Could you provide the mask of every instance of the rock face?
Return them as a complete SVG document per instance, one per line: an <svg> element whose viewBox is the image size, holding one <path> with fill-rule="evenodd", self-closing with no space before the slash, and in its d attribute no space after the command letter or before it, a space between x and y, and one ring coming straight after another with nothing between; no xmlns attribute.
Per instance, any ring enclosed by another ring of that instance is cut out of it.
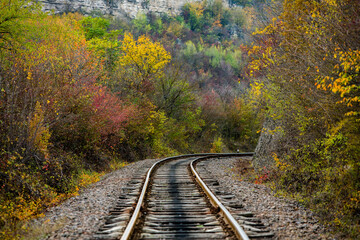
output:
<svg viewBox="0 0 360 240"><path fill-rule="evenodd" d="M277 125L275 120L268 118L264 121L263 127L255 152L254 156L252 161L255 169L260 172L264 168L269 169L273 167L275 163L272 155L275 149L277 149L281 135L281 133L275 130Z"/></svg>
<svg viewBox="0 0 360 240"><path fill-rule="evenodd" d="M181 8L185 3L203 1L201 0L40 0L43 4L43 10L47 12L53 10L55 14L67 12L80 12L84 14L88 14L92 12L100 12L103 14L117 16L127 16L133 19L139 12L143 13L152 12L156 14L166 13L170 15L175 15L180 13ZM227 5L228 7L228 1L223 1Z"/></svg>

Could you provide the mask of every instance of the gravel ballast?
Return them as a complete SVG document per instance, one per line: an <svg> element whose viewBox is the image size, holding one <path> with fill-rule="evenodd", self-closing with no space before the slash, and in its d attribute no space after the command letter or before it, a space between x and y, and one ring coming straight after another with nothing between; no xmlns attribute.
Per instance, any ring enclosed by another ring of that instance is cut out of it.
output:
<svg viewBox="0 0 360 240"><path fill-rule="evenodd" d="M299 205L294 201L284 199L275 196L269 188L263 185L251 183L246 181L241 181L236 169L236 165L239 159L235 158L224 158L222 159L213 159L206 162L206 168L211 174L214 179L218 181L221 187L235 195L244 206L244 211L250 211L275 233L275 239L310 239L314 240L319 239L338 239L330 235L327 229L320 224L312 212Z"/></svg>
<svg viewBox="0 0 360 240"><path fill-rule="evenodd" d="M32 230L31 237L45 239L91 239L94 234L104 222L104 219L115 205L118 198L122 192L122 188L134 177L144 176L146 172L157 160L151 159L133 163L109 174L104 175L100 181L91 185L88 188L81 190L78 196L70 198L60 205L52 208L45 213L45 217L35 220L32 224Z"/></svg>
<svg viewBox="0 0 360 240"><path fill-rule="evenodd" d="M157 160L153 159L149 159L133 163L129 165L102 177L100 181L82 190L78 196L69 199L60 205L52 208L47 211L44 217L33 221L32 226L31 238L42 239L90 239L105 222L105 218L109 212L115 205L117 200L122 192L122 188L134 177L144 176L147 170ZM311 211L305 209L295 202L276 197L274 195L269 188L263 185L255 184L241 180L234 170L239 159L237 158L224 158L220 159L206 160L206 168L215 180L219 182L221 187L235 195L244 206L244 211L250 211L275 233L275 239L336 239L320 224Z"/></svg>

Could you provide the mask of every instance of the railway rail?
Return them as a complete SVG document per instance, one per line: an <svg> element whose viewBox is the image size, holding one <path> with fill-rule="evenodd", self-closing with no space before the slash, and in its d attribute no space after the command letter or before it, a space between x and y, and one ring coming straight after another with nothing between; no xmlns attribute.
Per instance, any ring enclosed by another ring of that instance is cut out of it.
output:
<svg viewBox="0 0 360 240"><path fill-rule="evenodd" d="M243 206L231 193L227 193L221 190L218 182L210 177L206 169L206 160L210 158L251 156L253 153L239 153L235 154L205 154L183 155L175 157L166 158L155 163L148 171L145 178L133 178L127 187L123 189L124 193L120 198L115 208L111 211L105 223L95 235L94 239L207 239L268 239L274 236L253 214L242 210Z"/></svg>

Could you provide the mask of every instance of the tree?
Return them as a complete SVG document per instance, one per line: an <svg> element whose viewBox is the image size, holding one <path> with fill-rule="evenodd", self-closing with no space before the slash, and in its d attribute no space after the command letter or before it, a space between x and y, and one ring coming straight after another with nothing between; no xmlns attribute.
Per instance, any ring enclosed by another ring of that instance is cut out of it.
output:
<svg viewBox="0 0 360 240"><path fill-rule="evenodd" d="M125 86L125 91L136 91L132 93L135 94L140 93L144 94L152 89L155 79L162 75L165 65L170 61L171 57L161 44L157 42L152 42L147 36L140 36L136 41L131 33L126 33L121 43L121 55L118 63L120 76L123 82L121 83Z"/></svg>
<svg viewBox="0 0 360 240"><path fill-rule="evenodd" d="M187 110L194 110L195 97L192 91L193 90L189 83L186 75L181 72L180 66L170 66L165 70L165 74L159 78L156 82L155 87L155 91L153 97L153 101L159 110L164 111L168 117L175 118L173 119L181 120Z"/></svg>
<svg viewBox="0 0 360 240"><path fill-rule="evenodd" d="M11 39L16 41L3 41L4 47L1 52L0 87L0 184L2 188L0 195L0 238L6 237L15 238L7 230L17 225L17 221L27 219L55 202L76 191L76 180L80 169L84 166L107 165L102 162L96 163L102 133L99 128L109 119L96 117L96 110L102 112L102 106L96 108L94 99L98 94L98 86L97 81L101 80L102 65L94 54L88 50L86 40L79 24L80 16L76 14L71 14L60 16L33 16L33 18L19 18L16 23L22 26L22 32L12 31ZM124 113L117 102L110 98L112 103L111 109L117 110L110 118L120 117L118 113ZM123 125L119 126L123 118L108 121L120 129ZM75 154L82 155L81 161Z"/></svg>
<svg viewBox="0 0 360 240"><path fill-rule="evenodd" d="M36 15L40 14L41 10L39 4L30 0L1 0L0 4L0 48L11 47L6 43L10 43L21 35L19 34L23 29L23 20L31 18Z"/></svg>
<svg viewBox="0 0 360 240"><path fill-rule="evenodd" d="M134 27L138 32L140 34L147 34L151 29L151 27L149 23L146 15L142 13L139 12L136 17L132 20Z"/></svg>
<svg viewBox="0 0 360 240"><path fill-rule="evenodd" d="M183 6L182 10L182 14L186 22L187 21L188 22L191 30L194 31L199 31L202 29L203 25L203 18L204 4L201 2L196 2L192 3L188 3Z"/></svg>
<svg viewBox="0 0 360 240"><path fill-rule="evenodd" d="M352 223L358 221L359 205L357 199L359 188L360 167L358 161L360 155L359 148L360 129L359 120L360 104L359 100L360 66L359 55L360 37L360 2L353 0L339 1L327 0L319 1L298 0L284 2L283 11L278 18L274 18L270 24L256 33L257 44L249 50L252 59L250 66L253 75L263 82L268 98L267 113L278 125L278 129L283 133L276 149L275 161L279 176L279 187L300 193L307 204L311 205L326 219L334 225L346 228L354 238L358 237L357 225Z"/></svg>

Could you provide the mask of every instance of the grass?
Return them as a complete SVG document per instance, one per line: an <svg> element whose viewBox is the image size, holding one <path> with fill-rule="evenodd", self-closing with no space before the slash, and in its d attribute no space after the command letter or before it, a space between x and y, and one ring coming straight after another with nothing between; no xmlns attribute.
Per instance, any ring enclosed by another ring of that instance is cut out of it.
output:
<svg viewBox="0 0 360 240"><path fill-rule="evenodd" d="M19 202L15 203L7 203L0 206L8 216L6 217L2 216L5 220L3 225L0 229L0 238L5 240L16 239L40 239L45 237L50 233L58 229L61 229L66 223L66 219L61 219L54 223L47 219L43 219L45 210L42 206L49 206L51 207L62 204L65 200L78 195L81 190L101 180L102 177L106 174L126 166L128 163L113 160L110 164L109 170L98 172L90 170L81 169L77 178L73 180L75 187L72 192L59 194L55 193L50 196L46 196L46 197L41 204L31 202L23 200L20 207ZM45 200L47 204L43 204Z"/></svg>

